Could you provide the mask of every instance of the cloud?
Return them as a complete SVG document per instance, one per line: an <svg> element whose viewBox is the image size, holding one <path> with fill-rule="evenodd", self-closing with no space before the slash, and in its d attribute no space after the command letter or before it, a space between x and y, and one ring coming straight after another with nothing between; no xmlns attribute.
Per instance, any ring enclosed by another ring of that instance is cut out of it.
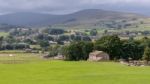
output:
<svg viewBox="0 0 150 84"><path fill-rule="evenodd" d="M149 7L150 1L150 0L0 0L0 13L15 12L41 12L58 13L66 13L75 11L83 9L98 8L108 8L109 10L109 7L106 7L107 5L110 6L110 5L114 7L114 8L126 6L126 7L123 8L127 8L128 4L131 8L132 5L132 7L136 6L145 7ZM103 5L104 7L102 7ZM119 6L116 6L117 5Z"/></svg>

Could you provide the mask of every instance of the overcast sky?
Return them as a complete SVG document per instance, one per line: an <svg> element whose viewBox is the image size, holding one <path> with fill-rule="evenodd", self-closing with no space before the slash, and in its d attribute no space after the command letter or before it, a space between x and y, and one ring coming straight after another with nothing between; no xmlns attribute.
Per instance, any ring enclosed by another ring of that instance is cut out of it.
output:
<svg viewBox="0 0 150 84"><path fill-rule="evenodd" d="M41 12L57 14L62 14L69 13L80 10L85 9L105 9L109 10L126 11L138 12L141 13L146 14L150 13L149 9L150 9L149 3L150 5L150 0L0 0L0 13L18 12Z"/></svg>

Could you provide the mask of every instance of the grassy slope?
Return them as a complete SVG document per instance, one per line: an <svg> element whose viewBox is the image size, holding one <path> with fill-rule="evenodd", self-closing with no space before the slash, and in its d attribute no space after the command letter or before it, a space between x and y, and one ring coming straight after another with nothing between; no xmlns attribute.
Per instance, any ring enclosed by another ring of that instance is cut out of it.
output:
<svg viewBox="0 0 150 84"><path fill-rule="evenodd" d="M150 68L148 67L129 67L115 63L104 63L84 62L71 62L53 61L49 61L44 62L38 62L23 64L16 64L12 65L6 64L0 64L0 84L149 84L150 76Z"/></svg>

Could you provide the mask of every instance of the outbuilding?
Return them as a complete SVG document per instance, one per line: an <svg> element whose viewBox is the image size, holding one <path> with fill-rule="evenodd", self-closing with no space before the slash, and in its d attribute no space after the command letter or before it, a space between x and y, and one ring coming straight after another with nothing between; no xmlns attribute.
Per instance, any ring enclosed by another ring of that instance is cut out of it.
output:
<svg viewBox="0 0 150 84"><path fill-rule="evenodd" d="M108 61L109 59L109 55L106 53L102 51L93 51L95 52L91 52L89 55L89 59L87 60L92 61Z"/></svg>

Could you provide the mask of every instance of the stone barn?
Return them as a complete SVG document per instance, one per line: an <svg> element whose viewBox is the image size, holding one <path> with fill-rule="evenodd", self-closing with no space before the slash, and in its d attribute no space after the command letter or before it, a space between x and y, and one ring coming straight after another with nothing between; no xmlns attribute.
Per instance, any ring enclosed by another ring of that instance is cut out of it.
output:
<svg viewBox="0 0 150 84"><path fill-rule="evenodd" d="M87 60L92 61L108 61L109 59L109 55L106 53L102 51L93 51L95 52L91 52L89 55L89 59Z"/></svg>

